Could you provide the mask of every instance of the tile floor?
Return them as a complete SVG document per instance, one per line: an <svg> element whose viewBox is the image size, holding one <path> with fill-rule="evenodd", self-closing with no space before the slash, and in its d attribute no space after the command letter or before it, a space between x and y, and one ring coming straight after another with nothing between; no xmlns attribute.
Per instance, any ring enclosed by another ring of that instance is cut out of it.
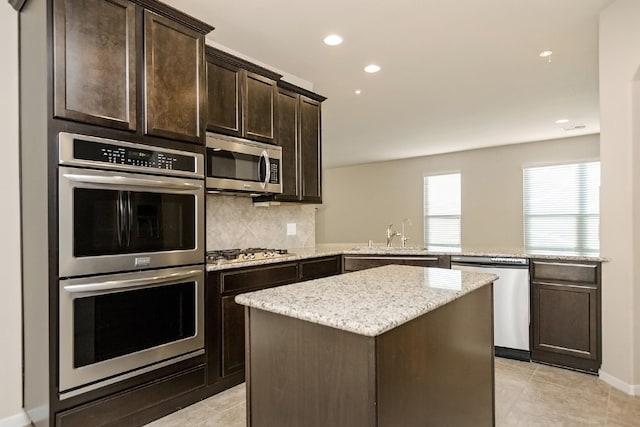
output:
<svg viewBox="0 0 640 427"><path fill-rule="evenodd" d="M496 426L589 426L636 427L640 426L640 397L632 397L609 386L597 377L539 364L514 361L508 359L496 358L495 368L496 376ZM244 427L246 423L245 386L242 384L147 425L150 427L181 427L186 426L219 427Z"/></svg>

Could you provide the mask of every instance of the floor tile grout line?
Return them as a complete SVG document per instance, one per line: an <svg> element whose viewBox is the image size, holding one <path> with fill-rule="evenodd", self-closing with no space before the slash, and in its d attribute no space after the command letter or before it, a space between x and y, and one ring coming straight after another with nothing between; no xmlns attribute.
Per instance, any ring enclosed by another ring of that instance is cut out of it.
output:
<svg viewBox="0 0 640 427"><path fill-rule="evenodd" d="M607 426L609 422L609 410L611 399L611 388L610 386L609 391L607 401L605 417L605 426Z"/></svg>

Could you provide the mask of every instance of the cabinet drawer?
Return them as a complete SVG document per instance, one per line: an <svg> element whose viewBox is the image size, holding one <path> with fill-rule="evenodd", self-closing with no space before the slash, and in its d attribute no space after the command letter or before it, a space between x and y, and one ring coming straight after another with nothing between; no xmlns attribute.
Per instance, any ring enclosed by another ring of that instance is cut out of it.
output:
<svg viewBox="0 0 640 427"><path fill-rule="evenodd" d="M333 256L318 259L306 260L300 262L300 280L307 280L335 275L340 273L340 256Z"/></svg>
<svg viewBox="0 0 640 427"><path fill-rule="evenodd" d="M162 380L153 382L145 386L131 390L60 413L56 415L56 427L71 427L76 426L80 427L104 425L141 425L154 419L154 408L160 405L167 405L163 414L179 409L179 407L170 407L168 402L172 399L203 387L205 383L205 367L202 365L191 370L177 374Z"/></svg>
<svg viewBox="0 0 640 427"><path fill-rule="evenodd" d="M600 274L599 263L595 263L581 262L577 263L567 262L532 260L530 264L531 274L532 280L538 282L543 282L548 281L553 282L557 281L596 285L599 283L599 278Z"/></svg>
<svg viewBox="0 0 640 427"><path fill-rule="evenodd" d="M363 257L349 256L345 256L343 266L345 272L351 271L355 271L387 265L393 264L398 265L407 265L427 267L438 267L439 257L435 256L417 257L382 256Z"/></svg>
<svg viewBox="0 0 640 427"><path fill-rule="evenodd" d="M287 284L295 282L298 278L298 263L292 263L276 264L272 266L261 266L254 268L245 268L240 270L224 271L220 273L220 291L222 294L268 287Z"/></svg>

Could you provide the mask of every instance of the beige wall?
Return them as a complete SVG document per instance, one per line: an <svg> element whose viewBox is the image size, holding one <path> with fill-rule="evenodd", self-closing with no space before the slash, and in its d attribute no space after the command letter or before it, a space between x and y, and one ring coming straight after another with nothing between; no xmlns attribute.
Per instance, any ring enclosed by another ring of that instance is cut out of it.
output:
<svg viewBox="0 0 640 427"><path fill-rule="evenodd" d="M600 376L621 388L640 395L640 288L640 263L638 259L640 248L640 219L637 215L640 211L640 149L640 95L638 74L640 66L640 3L636 0L618 0L602 12L600 19L600 69L601 149L602 170L601 193L601 239L602 253L612 259L603 268L603 363Z"/></svg>
<svg viewBox="0 0 640 427"><path fill-rule="evenodd" d="M0 342L2 346L0 353L0 425L21 425L24 416L22 411L21 304L19 212L18 149L18 70L17 13L5 2L0 3L0 50L4 62L0 68L0 129L2 129L2 151L3 163L0 169L0 194L2 194L2 209L0 209L0 223L2 227L0 254L0 270L2 274L0 306Z"/></svg>
<svg viewBox="0 0 640 427"><path fill-rule="evenodd" d="M423 246L423 175L456 171L462 172L462 244L465 249L480 248L490 250L522 249L523 245L522 204L522 166L528 164L540 164L599 159L599 139L597 134L579 137L489 148L431 156L324 170L323 205L318 209L316 239L318 243L341 242L366 242L369 238L380 244L386 240L386 226L392 222L398 229L403 218L410 218L413 225L407 228L405 233L410 239L408 245Z"/></svg>

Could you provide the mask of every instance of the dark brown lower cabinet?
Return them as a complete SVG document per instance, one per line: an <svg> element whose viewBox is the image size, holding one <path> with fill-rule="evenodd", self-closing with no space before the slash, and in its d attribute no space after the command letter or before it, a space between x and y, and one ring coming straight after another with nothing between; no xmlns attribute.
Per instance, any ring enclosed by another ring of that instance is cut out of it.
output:
<svg viewBox="0 0 640 427"><path fill-rule="evenodd" d="M245 348L244 341L244 311L243 306L239 305L234 302L234 295L221 298L222 320L222 367L222 377L226 377L234 373L244 369L244 352Z"/></svg>
<svg viewBox="0 0 640 427"><path fill-rule="evenodd" d="M299 276L299 267L298 262L285 262L260 266L239 268L209 272L207 276L206 295L206 324L207 384L211 386L217 383L223 383L223 388L228 388L244 381L245 352L245 341L244 330L245 324L243 307L235 303L234 299L236 295L243 293L296 282Z"/></svg>
<svg viewBox="0 0 640 427"><path fill-rule="evenodd" d="M207 382L209 386L217 384L223 389L244 382L245 356L245 322L244 307L235 303L234 298L238 294L296 282L334 275L341 272L341 256L336 255L291 262L284 262L254 267L247 267L209 272L207 276L206 295L206 314Z"/></svg>
<svg viewBox="0 0 640 427"><path fill-rule="evenodd" d="M531 330L531 356L532 360L594 373L598 371L601 363L601 321L600 282L600 263L581 263L539 260L531 260L531 282L532 286L531 311L532 315Z"/></svg>
<svg viewBox="0 0 640 427"><path fill-rule="evenodd" d="M450 257L442 255L438 256L420 256L392 255L343 255L343 272L355 271L392 264L399 265L408 265L426 267L450 268Z"/></svg>
<svg viewBox="0 0 640 427"><path fill-rule="evenodd" d="M196 367L160 380L107 397L57 414L55 422L56 427L119 426L140 426L196 402L198 398L197 392L205 387L205 369L204 364Z"/></svg>

